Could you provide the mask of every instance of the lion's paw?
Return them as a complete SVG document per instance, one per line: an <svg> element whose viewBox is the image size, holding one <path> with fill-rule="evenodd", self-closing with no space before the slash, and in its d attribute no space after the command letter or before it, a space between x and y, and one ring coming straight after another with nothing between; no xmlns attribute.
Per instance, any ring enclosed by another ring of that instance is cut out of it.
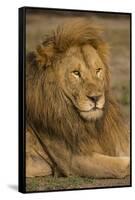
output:
<svg viewBox="0 0 135 200"><path fill-rule="evenodd" d="M130 157L121 157L121 161L120 168L118 175L118 178L123 178L129 175L130 175Z"/></svg>

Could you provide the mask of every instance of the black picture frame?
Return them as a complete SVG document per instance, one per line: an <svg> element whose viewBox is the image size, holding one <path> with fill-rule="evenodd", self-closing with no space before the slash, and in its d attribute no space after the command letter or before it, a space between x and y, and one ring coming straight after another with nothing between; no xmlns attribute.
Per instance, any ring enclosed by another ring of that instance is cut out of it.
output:
<svg viewBox="0 0 135 200"><path fill-rule="evenodd" d="M24 193L44 192L61 191L79 190L94 189L114 188L127 187L131 187L132 185L132 15L131 13L113 12L100 11L80 10L64 9L54 8L50 8L30 7L21 7L23 8L19 8L19 159L19 181L18 188L19 192ZM104 186L98 187L87 188L69 189L52 190L44 191L26 191L26 139L25 135L26 127L26 10L28 10L29 9L33 10L52 11L58 11L73 12L78 13L76 12L84 13L88 12L93 13L109 14L111 15L120 14L128 15L130 18L130 132L131 130L130 139L130 156L131 160L130 171L130 184L126 185L118 186L112 186L102 187Z"/></svg>

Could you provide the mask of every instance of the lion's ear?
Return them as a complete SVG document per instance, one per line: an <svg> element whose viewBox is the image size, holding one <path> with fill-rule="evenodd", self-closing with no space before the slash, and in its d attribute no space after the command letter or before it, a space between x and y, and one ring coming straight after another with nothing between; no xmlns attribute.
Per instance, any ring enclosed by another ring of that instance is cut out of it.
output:
<svg viewBox="0 0 135 200"><path fill-rule="evenodd" d="M32 66L33 68L37 68L38 66L38 57L36 53L37 52L32 51L32 52L27 53L26 60L28 64L28 66Z"/></svg>
<svg viewBox="0 0 135 200"><path fill-rule="evenodd" d="M110 56L110 48L108 44L103 40L100 38L96 38L98 39L92 40L91 39L90 43L97 51L104 64L108 65Z"/></svg>
<svg viewBox="0 0 135 200"><path fill-rule="evenodd" d="M26 58L28 65L32 67L32 68L38 70L36 69L41 69L43 67L45 68L49 66L50 65L51 65L53 59L54 53L54 49L53 44L49 43L51 44L43 45L45 44L38 45L35 52L31 52L27 54L27 58Z"/></svg>
<svg viewBox="0 0 135 200"><path fill-rule="evenodd" d="M40 63L42 66L43 64L45 68L46 67L50 65L51 65L52 60L55 52L54 51L54 45L52 43L48 43L50 44L44 45L42 44L37 46L37 52L39 56Z"/></svg>
<svg viewBox="0 0 135 200"><path fill-rule="evenodd" d="M98 52L101 58L104 63L104 64L108 65L109 64L110 56L110 46L105 42L103 41L99 43L97 49Z"/></svg>

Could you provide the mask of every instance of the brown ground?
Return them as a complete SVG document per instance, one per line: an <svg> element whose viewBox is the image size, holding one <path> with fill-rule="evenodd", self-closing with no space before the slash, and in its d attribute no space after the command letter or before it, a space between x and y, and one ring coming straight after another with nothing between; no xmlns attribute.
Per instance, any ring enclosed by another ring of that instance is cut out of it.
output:
<svg viewBox="0 0 135 200"><path fill-rule="evenodd" d="M110 45L111 57L110 64L110 68L112 76L112 91L120 105L127 120L127 123L129 123L130 109L130 48L130 20L129 16L123 15L115 15L115 16L107 14L99 14L95 15L92 13L88 13L84 14L82 13L74 14L70 12L66 16L65 12L58 12L53 14L48 12L31 12L27 12L26 25L27 28L26 33L26 47L27 51L33 50L37 44L42 41L42 39L46 33L48 31L54 27L60 22L68 20L72 20L72 18L85 15L90 21L92 20L99 24L103 26L105 30L105 37L108 41ZM129 185L130 181L129 177L122 179L90 179L74 178L68 179L66 178L56 179L40 177L41 178L31 178L27 179L27 191L47 190L58 189L63 189L63 184L65 188L81 188L88 187L86 188L113 186L125 185Z"/></svg>

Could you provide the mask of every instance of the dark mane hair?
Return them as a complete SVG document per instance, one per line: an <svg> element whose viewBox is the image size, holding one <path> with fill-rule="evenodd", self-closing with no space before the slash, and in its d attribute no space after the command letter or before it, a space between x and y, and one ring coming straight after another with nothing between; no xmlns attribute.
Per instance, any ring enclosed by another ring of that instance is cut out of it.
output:
<svg viewBox="0 0 135 200"><path fill-rule="evenodd" d="M42 44L37 47L37 51L33 52L28 55L27 64L26 96L27 114L27 124L35 128L39 134L42 133L48 134L49 138L54 138L58 141L64 141L66 146L71 149L72 152L81 152L86 154L89 150L94 151L95 148L96 150L99 142L103 150L112 155L116 155L115 148L116 144L124 149L128 139L127 132L124 126L123 120L120 113L117 105L108 92L106 96L108 104L106 111L104 115L100 120L89 122L84 121L73 107L68 105L63 96L63 94L57 84L51 78L48 74L46 69L57 59L57 55L62 53L72 46L78 45L89 44L93 46L97 51L103 61L105 65L108 66L108 46L104 40L100 29L91 24L86 20L77 20L73 21L73 22L59 26L46 37ZM106 75L108 82L107 88L109 91L109 71L107 67ZM89 147L85 144L89 143ZM74 28L74 34L73 31L73 26Z"/></svg>

